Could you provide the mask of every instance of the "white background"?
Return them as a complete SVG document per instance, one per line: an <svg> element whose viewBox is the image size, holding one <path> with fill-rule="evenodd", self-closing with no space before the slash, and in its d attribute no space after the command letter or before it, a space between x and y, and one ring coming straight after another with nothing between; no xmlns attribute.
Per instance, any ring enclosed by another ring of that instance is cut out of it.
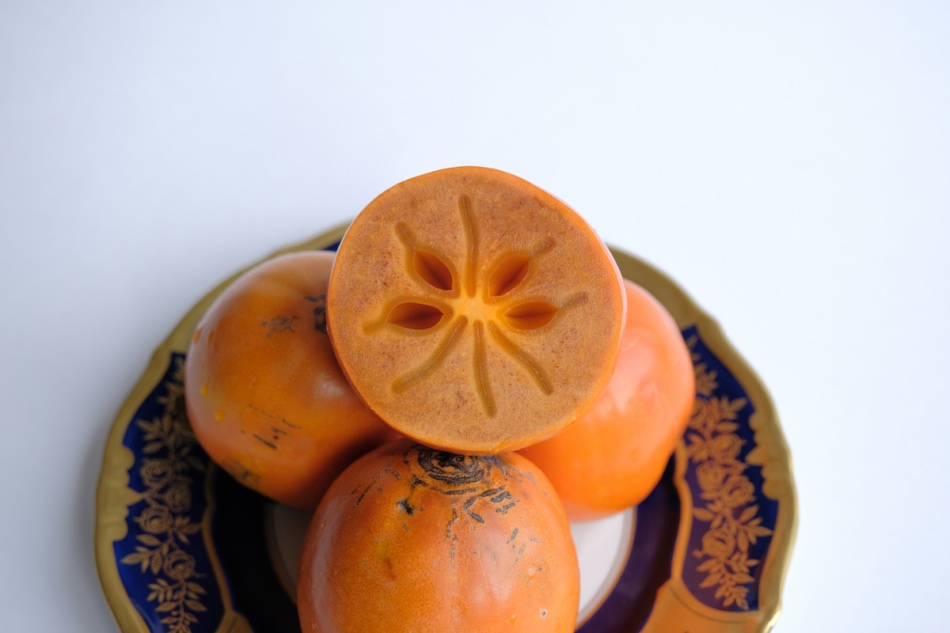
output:
<svg viewBox="0 0 950 633"><path fill-rule="evenodd" d="M583 214L609 243L640 256L670 274L715 318L772 392L794 459L801 518L777 631L943 631L950 593L947 492L950 283L950 5L932 1L661 2L545 3L61 1L0 4L0 425L0 631L116 631L98 583L93 557L94 495L106 435L115 414L157 345L198 298L226 276L278 247L302 240L350 218L379 192L405 178L448 165L481 164L514 172L559 196Z"/></svg>

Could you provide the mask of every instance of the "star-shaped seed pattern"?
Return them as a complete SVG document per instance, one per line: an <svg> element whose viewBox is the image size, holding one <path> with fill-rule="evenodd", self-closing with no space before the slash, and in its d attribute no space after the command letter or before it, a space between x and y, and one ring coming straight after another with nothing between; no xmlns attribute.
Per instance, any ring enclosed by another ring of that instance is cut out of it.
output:
<svg viewBox="0 0 950 633"><path fill-rule="evenodd" d="M533 270L555 246L552 238L542 238L528 250L509 254L494 262L488 275L480 275L482 259L477 228L470 198L463 194L457 200L465 244L465 255L458 264L443 255L424 248L406 223L396 225L397 236L404 248L407 266L419 293L411 297L401 297L384 305L381 316L366 325L367 334L382 327L399 327L408 335L441 336L433 351L424 361L397 377L391 386L394 393L401 393L429 377L463 339L462 333L470 326L473 332L473 373L476 393L487 416L495 416L497 408L489 374L487 348L490 342L528 374L541 392L550 395L555 390L550 376L541 363L515 341L517 334L540 330L561 316L564 311L587 302L587 292L580 291L560 302L547 298L527 295L526 287Z"/></svg>

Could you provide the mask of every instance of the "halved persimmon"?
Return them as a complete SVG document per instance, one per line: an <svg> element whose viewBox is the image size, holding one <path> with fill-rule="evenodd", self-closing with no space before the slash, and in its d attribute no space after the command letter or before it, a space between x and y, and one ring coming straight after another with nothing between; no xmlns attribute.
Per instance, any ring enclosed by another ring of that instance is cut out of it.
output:
<svg viewBox="0 0 950 633"><path fill-rule="evenodd" d="M356 218L342 240L329 284L327 303L329 335L343 371L370 408L400 432L429 446L462 453L491 454L517 449L543 439L568 425L593 402L612 374L624 321L625 301L621 275L608 249L590 226L566 204L524 180L500 171L473 166L432 172L398 184L373 200Z"/></svg>
<svg viewBox="0 0 950 633"><path fill-rule="evenodd" d="M641 503L657 484L678 441L682 438L695 402L695 374L688 349L673 318L653 296L636 284L625 281L628 311L617 364L610 382L591 410L558 435L519 451L545 472L557 491L571 520L589 520L605 517Z"/></svg>
<svg viewBox="0 0 950 633"><path fill-rule="evenodd" d="M282 255L256 266L230 285L214 302L199 322L188 350L185 367L185 397L188 414L197 439L211 459L245 485L277 501L299 507L314 507L335 476L357 457L397 435L360 401L340 370L326 334L325 294L334 255L324 251L309 251Z"/></svg>
<svg viewBox="0 0 950 633"><path fill-rule="evenodd" d="M435 450L406 440L399 440L364 455L338 477L319 504L305 537L298 575L297 604L303 633L339 633L382 631L389 633L476 631L486 633L501 631L565 633L574 631L578 609L580 585L578 561L567 518L553 489L539 470L521 455L468 456Z"/></svg>

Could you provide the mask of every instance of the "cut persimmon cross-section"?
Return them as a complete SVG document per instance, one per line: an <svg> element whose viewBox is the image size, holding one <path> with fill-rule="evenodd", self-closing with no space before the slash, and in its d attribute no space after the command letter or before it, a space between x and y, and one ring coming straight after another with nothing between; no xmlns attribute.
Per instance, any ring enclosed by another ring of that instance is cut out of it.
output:
<svg viewBox="0 0 950 633"><path fill-rule="evenodd" d="M496 453L528 446L564 428L586 409L606 385L614 367L626 310L622 278L610 252L590 226L566 204L520 178L488 168L460 167L426 174L398 184L377 197L357 216L342 240L330 279L327 298L328 331L342 370L369 407L400 432L434 448L474 454Z"/></svg>

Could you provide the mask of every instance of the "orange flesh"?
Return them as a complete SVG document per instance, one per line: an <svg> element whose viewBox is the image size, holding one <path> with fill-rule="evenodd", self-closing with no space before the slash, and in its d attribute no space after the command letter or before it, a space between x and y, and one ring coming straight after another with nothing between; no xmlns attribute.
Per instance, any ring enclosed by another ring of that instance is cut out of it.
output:
<svg viewBox="0 0 950 633"><path fill-rule="evenodd" d="M567 518L549 483L535 466L517 454L482 457L468 457L431 450L403 439L383 447L358 460L337 479L317 509L305 539L299 572L297 602L304 633L446 631L574 632L579 600L579 568Z"/></svg>
<svg viewBox="0 0 950 633"><path fill-rule="evenodd" d="M330 337L343 371L370 408L399 431L430 446L469 454L491 454L523 447L546 437L566 426L588 407L608 382L616 357L626 307L621 276L607 248L591 228L564 203L517 177L491 169L464 167L433 172L399 184L373 200L353 222L341 244L330 282L327 309Z"/></svg>

